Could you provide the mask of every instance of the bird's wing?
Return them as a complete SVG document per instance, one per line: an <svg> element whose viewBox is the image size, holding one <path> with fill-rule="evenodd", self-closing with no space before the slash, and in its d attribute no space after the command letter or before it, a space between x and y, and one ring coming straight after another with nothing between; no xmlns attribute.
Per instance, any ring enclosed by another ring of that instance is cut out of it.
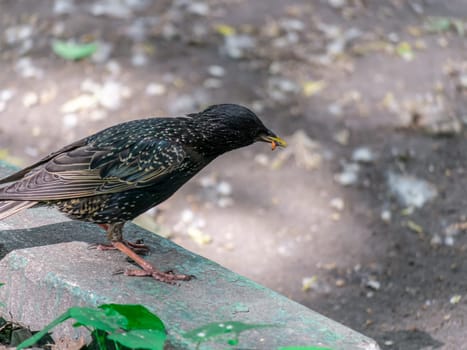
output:
<svg viewBox="0 0 467 350"><path fill-rule="evenodd" d="M56 156L63 153L86 145L86 139L82 139L60 149L59 150L48 155L37 162L23 169L4 178L0 179L0 185L19 180L21 179L33 169L38 167L43 164L47 162Z"/></svg>
<svg viewBox="0 0 467 350"><path fill-rule="evenodd" d="M0 200L27 200L42 201L75 198L118 192L151 185L172 172L179 167L186 155L185 151L181 145L164 140L142 139L131 144L105 149L87 145L57 154L42 165L32 169L20 180L0 189Z"/></svg>

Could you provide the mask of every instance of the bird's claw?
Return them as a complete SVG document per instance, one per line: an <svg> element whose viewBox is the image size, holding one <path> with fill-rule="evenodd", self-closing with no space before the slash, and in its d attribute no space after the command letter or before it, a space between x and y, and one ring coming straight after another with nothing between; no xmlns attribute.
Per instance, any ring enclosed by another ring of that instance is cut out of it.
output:
<svg viewBox="0 0 467 350"><path fill-rule="evenodd" d="M124 244L137 254L140 255L148 255L150 251L149 247L144 244L142 239L139 239L134 242L124 241L122 241ZM87 249L92 250L90 249L95 249L101 251L114 250L118 250L111 244L102 244L94 243L89 245L88 245Z"/></svg>
<svg viewBox="0 0 467 350"><path fill-rule="evenodd" d="M156 270L150 270L128 269L124 271L124 275L128 276L145 277L151 277L158 281L170 284L176 284L177 281L188 281L195 277L192 275L180 274L176 274L172 271L163 272Z"/></svg>

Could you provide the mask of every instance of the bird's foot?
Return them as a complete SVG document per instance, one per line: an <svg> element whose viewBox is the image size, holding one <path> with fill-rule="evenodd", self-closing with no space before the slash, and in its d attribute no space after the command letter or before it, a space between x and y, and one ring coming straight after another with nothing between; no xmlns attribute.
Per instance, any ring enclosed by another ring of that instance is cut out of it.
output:
<svg viewBox="0 0 467 350"><path fill-rule="evenodd" d="M130 258L138 265L142 268L142 270L132 269L128 269L123 272L125 276L147 277L151 277L159 281L170 284L176 284L177 281L187 281L193 278L194 276L182 274L176 274L171 271L163 272L159 270L153 266L148 262L139 256L130 248L121 241L113 241L112 244L114 248L119 250Z"/></svg>
<svg viewBox="0 0 467 350"><path fill-rule="evenodd" d="M123 272L125 276L147 277L151 277L158 281L170 284L176 284L177 281L189 281L195 276L183 274L176 274L172 271L163 272L153 268L151 269L144 270L132 269L128 269Z"/></svg>
<svg viewBox="0 0 467 350"><path fill-rule="evenodd" d="M110 244L94 244L89 246L89 249L95 249L104 251L107 250L114 250L118 249L114 246L113 242L117 241L121 242L137 254L143 255L147 255L150 251L149 247L144 244L142 238L133 243L123 239L122 231L124 223L116 223L114 224L97 224L107 232L107 237L112 243Z"/></svg>
<svg viewBox="0 0 467 350"><path fill-rule="evenodd" d="M135 242L131 242L124 240L121 242L137 254L142 255L147 255L150 251L149 247L147 245L143 244L143 240L138 240ZM94 249L102 251L111 250L119 250L112 244L90 244L87 249Z"/></svg>

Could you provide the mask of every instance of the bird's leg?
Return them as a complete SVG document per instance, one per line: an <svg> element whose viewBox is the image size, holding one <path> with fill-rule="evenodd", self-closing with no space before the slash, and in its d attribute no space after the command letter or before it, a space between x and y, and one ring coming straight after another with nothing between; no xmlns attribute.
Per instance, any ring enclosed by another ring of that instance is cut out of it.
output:
<svg viewBox="0 0 467 350"><path fill-rule="evenodd" d="M142 270L128 269L123 273L128 276L138 276L140 277L149 276L159 281L172 284L180 280L190 280L193 276L182 274L175 274L171 271L165 272L160 271L138 255L143 249L143 253L147 253L149 249L146 245L131 243L123 239L123 229L124 223L117 223L113 224L98 224L107 231L107 238L110 240L111 244L99 244L91 246L90 247L100 250L119 250L131 259L142 268Z"/></svg>
<svg viewBox="0 0 467 350"><path fill-rule="evenodd" d="M192 276L181 274L175 274L171 272L163 272L159 270L138 255L133 243L130 245L127 241L123 240L123 229L124 223L114 223L116 224L102 225L99 226L107 229L107 237L111 242L110 248L107 246L102 245L96 248L101 250L112 249L117 249L126 255L142 268L142 270L129 269L123 272L126 276L150 276L159 281L170 283L174 283L180 280L190 280Z"/></svg>
<svg viewBox="0 0 467 350"><path fill-rule="evenodd" d="M186 281L190 280L192 277L191 275L179 274L175 274L172 272L163 272L159 270L138 255L121 241L113 241L112 244L115 248L119 250L129 257L137 264L142 268L142 270L130 269L125 270L124 274L128 276L133 276L142 277L149 276L159 281L171 284L181 280Z"/></svg>
<svg viewBox="0 0 467 350"><path fill-rule="evenodd" d="M144 244L140 243L139 241L135 242L130 242L123 239L122 230L124 223L118 223L114 224L97 224L107 232L107 237L109 241L113 242L114 240L123 242L127 246L138 254L146 255L149 251L149 247ZM104 251L105 250L114 250L118 249L111 244L96 244L90 246L90 248Z"/></svg>

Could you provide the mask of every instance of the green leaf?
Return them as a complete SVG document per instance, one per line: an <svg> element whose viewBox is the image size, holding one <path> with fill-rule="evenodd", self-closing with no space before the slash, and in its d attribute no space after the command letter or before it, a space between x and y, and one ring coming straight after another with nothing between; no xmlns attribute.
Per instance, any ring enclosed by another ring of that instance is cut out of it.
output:
<svg viewBox="0 0 467 350"><path fill-rule="evenodd" d="M108 339L117 342L122 345L129 348L134 349L163 350L166 337L165 332L159 330L151 329L137 329L126 332L120 333L113 333L108 336Z"/></svg>
<svg viewBox="0 0 467 350"><path fill-rule="evenodd" d="M281 347L277 349L279 350L331 350L333 349L323 347L313 346L289 346L285 347Z"/></svg>
<svg viewBox="0 0 467 350"><path fill-rule="evenodd" d="M437 33L447 31L450 29L451 25L451 21L449 18L443 17L429 17L425 24L426 29L431 32Z"/></svg>
<svg viewBox="0 0 467 350"><path fill-rule="evenodd" d="M91 336L93 340L97 345L99 350L105 350L107 349L106 345L107 333L103 331L94 329L91 333ZM90 347L93 349L96 347Z"/></svg>
<svg viewBox="0 0 467 350"><path fill-rule="evenodd" d="M105 304L98 307L107 311L112 310L123 316L127 319L127 323L126 327L121 327L127 330L145 329L150 330L157 330L165 333L165 327L162 321L154 314L145 307L141 305L121 304Z"/></svg>
<svg viewBox="0 0 467 350"><path fill-rule="evenodd" d="M85 58L91 55L96 51L98 47L96 43L81 44L77 43L60 41L61 40L55 40L52 45L52 48L55 54L67 60L77 60Z"/></svg>
<svg viewBox="0 0 467 350"><path fill-rule="evenodd" d="M100 330L107 332L113 332L122 329L126 329L128 322L125 316L122 315L113 310L105 310L92 308L82 307L73 307L68 310L70 317L78 321L72 326L76 327L83 326L91 327L95 329Z"/></svg>
<svg viewBox="0 0 467 350"><path fill-rule="evenodd" d="M204 342L210 338L230 333L234 333L238 336L242 332L247 330L270 327L272 327L275 325L263 324L249 324L241 322L231 321L227 322L220 322L207 324L191 331L185 333L183 336L195 342Z"/></svg>
<svg viewBox="0 0 467 350"><path fill-rule="evenodd" d="M435 33L439 33L446 32L454 29L459 36L464 36L466 28L463 20L454 18L446 17L429 17L425 22L425 27L428 32Z"/></svg>
<svg viewBox="0 0 467 350"><path fill-rule="evenodd" d="M20 350L29 347L33 345L37 342L44 336L53 328L57 325L61 323L70 318L71 318L70 313L70 309L63 314L54 320L40 331L35 334L30 338L24 341L20 344L17 346L17 350Z"/></svg>

